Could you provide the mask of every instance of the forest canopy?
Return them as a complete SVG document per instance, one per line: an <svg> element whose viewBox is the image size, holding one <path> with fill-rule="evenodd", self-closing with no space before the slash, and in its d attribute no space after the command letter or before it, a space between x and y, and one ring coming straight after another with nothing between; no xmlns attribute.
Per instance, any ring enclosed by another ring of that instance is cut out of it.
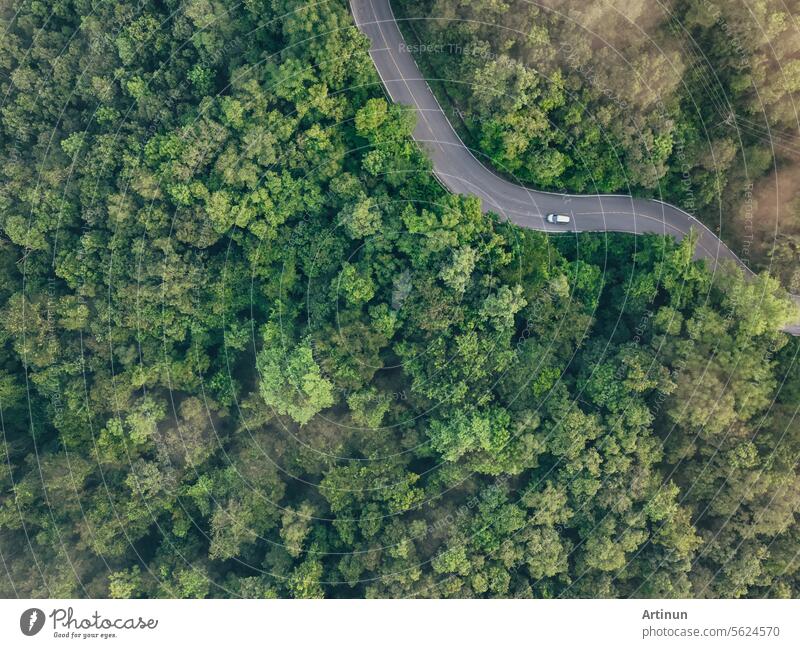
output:
<svg viewBox="0 0 800 648"><path fill-rule="evenodd" d="M526 0L394 0L400 25L426 74L464 139L503 173L539 188L586 193L633 193L665 200L703 218L740 256L780 277L793 292L800 293L800 145L797 107L800 101L800 1L766 0L754 3L737 0L671 0L655 3L644 0L545 0L537 3Z"/></svg>
<svg viewBox="0 0 800 648"><path fill-rule="evenodd" d="M483 213L477 198L445 194L413 139L410 114L386 102L362 36L342 0L309 4L293 0L99 2L62 0L3 4L0 79L0 595L28 597L800 597L800 510L799 341L778 330L796 314L777 280L765 274L750 282L734 267L713 275L693 255L693 240L619 234L556 236L527 231ZM508 155L535 180L561 177L558 155L533 146ZM628 167L603 162L608 152L589 138L579 144L608 183ZM537 101L563 106L556 89L531 89ZM667 173L641 180L642 187L669 180ZM474 97L489 107L503 98ZM652 123L654 142L667 131Z"/></svg>

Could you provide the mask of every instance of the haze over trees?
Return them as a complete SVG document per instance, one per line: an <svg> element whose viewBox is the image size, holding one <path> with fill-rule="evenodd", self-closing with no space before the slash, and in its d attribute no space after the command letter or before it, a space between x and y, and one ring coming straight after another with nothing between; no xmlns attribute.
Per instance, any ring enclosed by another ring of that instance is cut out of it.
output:
<svg viewBox="0 0 800 648"><path fill-rule="evenodd" d="M654 3L643 0L583 0L507 1L396 0L393 4L408 41L419 48L417 59L427 73L466 141L503 172L539 188L589 193L628 192L660 198L698 215L751 264L767 267L796 293L800 293L800 221L796 205L800 192L800 146L797 107L800 96L800 2L772 0L754 3L740 1L676 0Z"/></svg>
<svg viewBox="0 0 800 648"><path fill-rule="evenodd" d="M365 42L340 0L313 4L284 0L94 3L66 0L4 8L0 76L0 595L34 597L747 597L800 596L798 557L800 341L777 330L797 314L774 278L747 282L733 270L713 276L692 257L692 241L622 235L549 237L485 216L476 198L447 195L433 179L428 161L412 140L409 113L386 103ZM606 163L607 149L587 138L581 146L606 179L628 167ZM553 152L537 163L520 147L513 158L533 174L559 168ZM539 97L560 101L552 88Z"/></svg>

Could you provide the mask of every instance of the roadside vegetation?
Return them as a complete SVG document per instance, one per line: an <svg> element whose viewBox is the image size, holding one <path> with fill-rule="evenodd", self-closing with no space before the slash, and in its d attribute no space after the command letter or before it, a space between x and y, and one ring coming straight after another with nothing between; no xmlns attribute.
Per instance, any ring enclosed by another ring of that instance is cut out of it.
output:
<svg viewBox="0 0 800 648"><path fill-rule="evenodd" d="M32 597L800 597L800 511L799 340L777 331L796 314L775 278L747 282L734 270L713 278L692 256L692 240L628 235L549 237L485 217L476 199L445 194L413 140L408 113L386 103L367 51L343 1L308 4L291 0L116 2L66 1L4 5L0 62L0 595ZM543 170L522 150L515 154L532 179ZM608 152L586 140L582 146L600 161ZM598 160L595 172L611 183L612 169Z"/></svg>
<svg viewBox="0 0 800 648"><path fill-rule="evenodd" d="M674 0L654 4L645 0L546 0L542 3L522 0L458 2L454 0L395 0L392 4L409 43L466 141L506 174L539 188L587 193L623 192L659 198L699 215L749 264L769 270L794 292L800 294L800 141L797 106L800 98L800 2L769 0L757 3Z"/></svg>

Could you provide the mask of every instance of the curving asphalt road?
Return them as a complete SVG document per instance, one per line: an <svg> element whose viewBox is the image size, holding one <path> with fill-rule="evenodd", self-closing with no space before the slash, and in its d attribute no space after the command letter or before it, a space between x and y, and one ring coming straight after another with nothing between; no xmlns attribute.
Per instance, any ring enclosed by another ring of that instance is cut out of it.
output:
<svg viewBox="0 0 800 648"><path fill-rule="evenodd" d="M680 240L693 229L699 233L695 257L705 259L713 273L721 261L733 261L750 277L753 273L712 231L695 218L677 207L656 200L642 199L621 195L573 195L536 191L511 182L495 174L478 160L462 141L452 126L420 71L398 27L389 0L350 0L350 7L357 26L371 41L370 54L389 98L394 102L413 108L417 114L417 124L412 137L425 148L432 161L435 175L446 188L455 193L475 195L482 199L483 210L494 212L523 227L550 232L581 231L601 232L652 233L672 236ZM567 225L553 225L544 220L547 213L572 214L572 222ZM794 335L800 335L800 322L783 330ZM800 297L795 296L795 300L800 306Z"/></svg>

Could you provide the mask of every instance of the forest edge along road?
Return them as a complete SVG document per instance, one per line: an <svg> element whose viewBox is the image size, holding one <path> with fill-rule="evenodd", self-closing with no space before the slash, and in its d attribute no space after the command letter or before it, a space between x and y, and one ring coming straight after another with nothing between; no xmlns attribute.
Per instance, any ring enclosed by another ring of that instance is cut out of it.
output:
<svg viewBox="0 0 800 648"><path fill-rule="evenodd" d="M534 190L504 179L485 166L463 142L452 126L418 67L397 25L389 0L349 0L356 26L371 40L370 54L388 97L395 103L410 107L416 112L417 121L413 136L424 148L431 159L435 175L444 186L453 193L475 195L481 199L483 211L491 211L522 227L554 233L567 231L584 232L621 232L635 234L653 233L672 236L679 241L693 229L697 234L695 257L705 259L713 273L721 261L732 261L751 277L755 274L722 240L696 218L677 207L661 201L621 195L571 195ZM567 213L573 217L569 226L548 223L545 216L550 213ZM793 335L800 335L800 321L782 329ZM794 302L800 307L800 296L793 295Z"/></svg>

